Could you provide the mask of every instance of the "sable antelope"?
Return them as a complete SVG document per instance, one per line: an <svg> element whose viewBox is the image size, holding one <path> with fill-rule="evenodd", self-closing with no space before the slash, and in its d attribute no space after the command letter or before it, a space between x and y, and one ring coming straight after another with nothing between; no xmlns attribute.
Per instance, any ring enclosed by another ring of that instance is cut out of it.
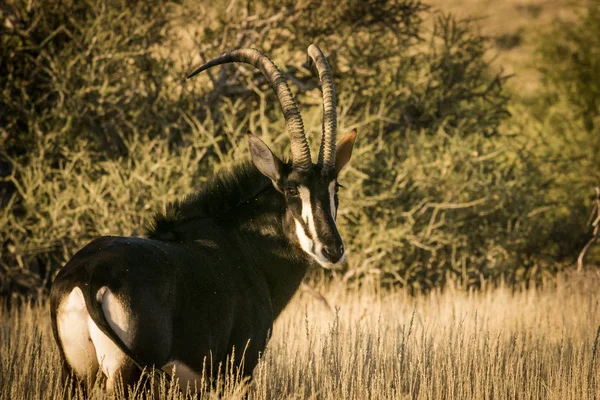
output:
<svg viewBox="0 0 600 400"><path fill-rule="evenodd" d="M255 49L240 49L229 52L199 67L187 78L216 65L234 62L248 63L261 70L275 92L285 117L285 128L291 139L292 161L284 164L257 136L248 135L251 162L242 163L229 172L218 174L197 193L168 207L165 213L156 216L146 238L105 236L94 240L79 251L56 276L51 293L51 313L54 336L59 346L64 368L81 380L93 381L99 370L107 377L107 390L112 390L119 374L125 384L135 383L144 367L155 367L176 375L183 386L199 377L206 356L213 372L236 349L236 362L243 362L243 374L250 376L266 344L273 323L298 288L310 263L316 261L326 268L343 261L345 248L336 226L338 174L350 159L356 135L354 129L336 146L336 117L333 79L324 55L316 45L310 45L308 53L319 75L323 94L323 132L317 164L313 164L300 112L283 75L268 57Z"/></svg>

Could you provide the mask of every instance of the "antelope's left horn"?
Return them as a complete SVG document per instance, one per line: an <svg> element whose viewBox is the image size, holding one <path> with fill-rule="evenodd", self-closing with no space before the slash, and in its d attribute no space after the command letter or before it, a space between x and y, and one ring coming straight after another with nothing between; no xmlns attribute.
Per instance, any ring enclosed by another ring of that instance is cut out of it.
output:
<svg viewBox="0 0 600 400"><path fill-rule="evenodd" d="M335 92L334 86L333 77L326 58L320 48L316 44L311 44L308 49L308 54L312 62L311 66L316 67L321 86L323 98L323 111L322 136L318 158L318 164L322 165L327 169L335 167L336 139L337 120Z"/></svg>
<svg viewBox="0 0 600 400"><path fill-rule="evenodd" d="M309 169L312 164L309 146L306 137L302 118L297 104L287 84L285 77L274 62L264 54L258 50L254 49L245 48L243 49L238 49L222 55L206 63L198 68L188 75L188 79L205 70L218 65L235 62L243 62L252 65L260 70L269 82L279 101L285 120L285 127L291 141L292 163L295 167L302 169Z"/></svg>

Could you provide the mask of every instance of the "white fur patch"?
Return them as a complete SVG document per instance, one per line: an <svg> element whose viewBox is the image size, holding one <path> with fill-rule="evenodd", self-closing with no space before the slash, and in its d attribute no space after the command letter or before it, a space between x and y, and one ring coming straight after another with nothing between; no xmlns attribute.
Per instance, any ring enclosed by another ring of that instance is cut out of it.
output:
<svg viewBox="0 0 600 400"><path fill-rule="evenodd" d="M111 390L114 386L114 382L116 374L123 365L127 357L111 339L102 332L90 317L88 319L88 327L91 339L96 350L97 360L104 374L108 378L107 389ZM102 309L111 328L128 347L132 346L133 338L130 332L131 324L131 319L125 305L112 293L108 287L104 286L96 293L96 299L102 302Z"/></svg>
<svg viewBox="0 0 600 400"><path fill-rule="evenodd" d="M312 255L312 241L306 234L300 222L296 220L294 220L296 229L296 233L301 247L305 252Z"/></svg>
<svg viewBox="0 0 600 400"><path fill-rule="evenodd" d="M74 370L78 377L82 379L94 374L98 367L95 348L90 340L90 336L87 322L89 317L82 292L79 287L75 287L67 297L60 304L57 311L57 324L58 332L63 351L68 364Z"/></svg>
<svg viewBox="0 0 600 400"><path fill-rule="evenodd" d="M170 375L175 377L179 382L180 388L185 390L189 387L190 391L195 389L195 382L200 379L200 374L193 370L183 362L176 360L172 360L174 361L170 361L162 367L162 370L166 372Z"/></svg>
<svg viewBox="0 0 600 400"><path fill-rule="evenodd" d="M330 201L331 215L334 220L336 219L336 215L335 196L336 182L335 180L330 183L328 190L329 188Z"/></svg>
<svg viewBox="0 0 600 400"><path fill-rule="evenodd" d="M323 267L327 268L332 264L322 255L323 244L319 241L314 220L313 212L310 200L310 190L304 186L298 186L299 195L302 201L302 218L305 224L308 226L310 237L307 236L300 223L296 220L296 232L302 248L306 252L314 257Z"/></svg>

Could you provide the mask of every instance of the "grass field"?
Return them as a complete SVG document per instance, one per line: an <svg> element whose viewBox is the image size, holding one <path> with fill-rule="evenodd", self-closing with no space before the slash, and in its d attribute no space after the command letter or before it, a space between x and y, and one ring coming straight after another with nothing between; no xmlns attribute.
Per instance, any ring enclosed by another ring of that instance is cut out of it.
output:
<svg viewBox="0 0 600 400"><path fill-rule="evenodd" d="M450 286L444 291L412 297L403 291L388 291L365 287L358 290L335 284L320 289L336 311L332 313L317 299L303 292L295 298L276 323L272 339L263 360L256 369L253 382L241 382L232 374L218 384L218 392L201 392L198 398L242 399L247 393L249 399L583 399L595 399L600 392L599 338L600 320L599 274L562 276L556 284L514 291L504 287L473 292ZM51 336L47 305L31 305L18 310L0 311L0 398L8 399L60 398L64 391L60 383L58 354ZM156 386L161 398L172 399L186 398L174 382ZM106 396L100 387L95 387L90 398L102 398ZM145 398L138 393L125 398Z"/></svg>

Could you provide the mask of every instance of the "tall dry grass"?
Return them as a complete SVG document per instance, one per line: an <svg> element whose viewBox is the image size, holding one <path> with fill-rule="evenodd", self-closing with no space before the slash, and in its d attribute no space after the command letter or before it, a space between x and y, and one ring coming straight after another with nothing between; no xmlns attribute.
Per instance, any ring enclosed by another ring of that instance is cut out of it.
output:
<svg viewBox="0 0 600 400"><path fill-rule="evenodd" d="M367 285L359 289L336 284L319 288L337 311L331 313L315 298L302 293L295 298L276 323L271 341L264 358L257 368L252 382L241 382L232 373L219 383L218 391L202 392L196 398L238 399L247 395L249 399L532 399L595 399L600 393L600 366L598 361L600 316L599 274L564 276L542 287L514 291L505 287L470 291L450 285L444 290L413 297L403 290L390 291ZM59 382L59 357L51 336L47 305L28 305L19 310L0 311L0 398L7 399L61 398L65 390ZM172 399L195 398L178 390L175 382L163 382L156 390L159 398ZM93 399L106 398L105 392L98 385L90 394ZM145 398L138 387L138 393L118 398Z"/></svg>

